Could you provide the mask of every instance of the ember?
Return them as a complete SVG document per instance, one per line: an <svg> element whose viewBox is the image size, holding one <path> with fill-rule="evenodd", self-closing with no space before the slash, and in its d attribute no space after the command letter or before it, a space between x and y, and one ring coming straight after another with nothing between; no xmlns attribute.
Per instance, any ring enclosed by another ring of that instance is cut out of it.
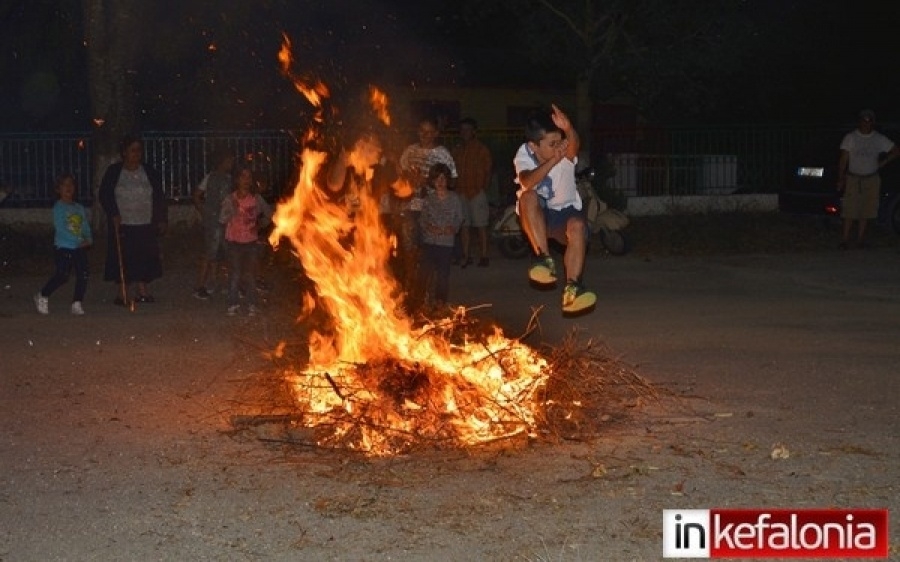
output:
<svg viewBox="0 0 900 562"><path fill-rule="evenodd" d="M446 332L433 323L418 327L403 310L401 291L388 266L393 244L381 223L377 200L363 189L352 211L328 198L316 180L327 155L311 147L322 133L310 129L302 152L299 178L291 198L278 204L274 218L275 228L269 240L274 244L288 238L314 288L305 300L303 318L314 310L328 321L310 333L309 364L302 370L289 369L287 374L305 426L313 428L318 445L357 449L373 455L392 455L422 443L462 447L535 432L539 393L550 373L546 360L517 340L506 338L499 329L484 337L445 338ZM322 104L330 91L323 84L305 80L291 72L292 59L287 39L280 55L285 74L318 110L315 126L323 125ZM359 176L372 177L368 155L378 151L364 140L356 144L348 160ZM387 95L372 87L369 97L373 112L386 127L390 123ZM465 324L465 311L460 308L444 323ZM393 188L399 193L410 189L401 180Z"/></svg>

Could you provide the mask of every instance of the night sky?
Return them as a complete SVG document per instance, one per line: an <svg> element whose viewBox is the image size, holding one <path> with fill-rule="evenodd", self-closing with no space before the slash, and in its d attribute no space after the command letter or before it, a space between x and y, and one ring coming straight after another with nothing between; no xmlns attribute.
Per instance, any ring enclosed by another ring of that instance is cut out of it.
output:
<svg viewBox="0 0 900 562"><path fill-rule="evenodd" d="M282 31L295 41L295 55L305 69L332 84L338 96L349 96L364 83L375 82L390 88L424 85L572 87L573 71L528 56L537 41L520 33L529 27L511 15L489 10L483 18L472 17L472 1L343 0L234 2L184 2L175 18L167 5L151 8L146 27L156 42L148 44L135 74L145 129L266 128L298 114L303 104L278 71L275 59ZM847 123L861 107L873 107L881 121L900 122L900 73L895 54L900 40L900 3L877 2L759 0L736 3L744 21L722 33L714 61L703 51L679 50L675 59L667 49L650 50L640 67L629 70L662 92L644 109L660 122L737 123L770 122ZM80 11L77 1L23 0L3 3L0 70L4 76L0 101L0 122L5 131L86 129L89 120L84 51L81 42ZM684 65L689 82L683 83L661 73L657 81L648 69L655 61L668 69ZM725 4L709 1L712 11ZM545 16L543 25L553 25L553 18ZM684 94L687 89L697 93L693 99ZM684 36L694 32L686 22Z"/></svg>

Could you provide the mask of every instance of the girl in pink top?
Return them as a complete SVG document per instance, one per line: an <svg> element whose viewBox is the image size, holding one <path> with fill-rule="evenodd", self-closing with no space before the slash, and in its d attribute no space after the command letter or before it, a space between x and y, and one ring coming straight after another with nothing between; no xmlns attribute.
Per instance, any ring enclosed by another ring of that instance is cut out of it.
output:
<svg viewBox="0 0 900 562"><path fill-rule="evenodd" d="M260 195L253 192L253 179L252 170L245 164L236 165L234 175L235 189L223 202L219 221L225 225L225 238L229 256L230 265L229 278L228 315L236 315L240 309L240 296L239 289L243 286L248 307L248 315L253 316L258 313L257 302L257 294L254 276L258 268L257 264L259 253L257 245L260 229L268 225L272 216L272 209Z"/></svg>

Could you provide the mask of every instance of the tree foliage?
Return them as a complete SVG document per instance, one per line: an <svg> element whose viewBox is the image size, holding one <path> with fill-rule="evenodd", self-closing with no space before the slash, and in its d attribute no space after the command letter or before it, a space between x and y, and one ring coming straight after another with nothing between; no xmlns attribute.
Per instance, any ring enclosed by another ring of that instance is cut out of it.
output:
<svg viewBox="0 0 900 562"><path fill-rule="evenodd" d="M133 14L134 25L107 29L122 36L121 46L109 53L118 59L131 49L133 56L126 69L134 94L135 125L140 128L227 128L290 127L303 120L305 104L279 74L275 57L283 32L292 37L300 65L329 82L337 95L355 92L367 82L416 88L425 85L582 87L591 101L630 98L647 118L659 121L735 120L735 116L775 119L807 113L871 95L872 105L887 104L897 81L878 55L891 53L900 3L859 9L849 18L844 1L824 0L814 3L791 0L434 0L427 2L393 0L193 0L189 2L142 2L135 0L0 0L0 17L6 33L0 35L0 66L5 86L0 91L5 128L15 130L85 129L90 123L88 73L89 51L101 42L85 43L88 7L111 22ZM810 92L812 96L797 105L798 91ZM828 87L812 88L827 79Z"/></svg>
<svg viewBox="0 0 900 562"><path fill-rule="evenodd" d="M83 109L87 98L86 85L83 79L85 70L80 43L80 11L76 1L38 0L5 0L0 3L0 20L3 31L0 35L0 70L3 86L0 90L0 104L6 111L2 114L4 126L11 129L33 129L55 125L57 129L70 127L73 123L67 119L61 128L58 124L62 115L70 115Z"/></svg>
<svg viewBox="0 0 900 562"><path fill-rule="evenodd" d="M738 0L501 0L492 4L470 0L466 2L466 18L474 24L504 14L516 31L518 56L529 61L534 75L556 81L568 81L573 89L578 81L586 81L588 93L593 100L631 99L648 118L687 118L708 117L724 110L721 90L741 73L743 62L761 47L778 38L780 18L770 10L766 15L775 21L762 20L758 13L759 4ZM787 13L791 8L786 4L778 12Z"/></svg>

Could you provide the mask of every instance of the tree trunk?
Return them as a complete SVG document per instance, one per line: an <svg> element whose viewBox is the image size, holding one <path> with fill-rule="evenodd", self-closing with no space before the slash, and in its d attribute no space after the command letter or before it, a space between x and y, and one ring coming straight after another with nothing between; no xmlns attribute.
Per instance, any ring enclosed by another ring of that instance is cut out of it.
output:
<svg viewBox="0 0 900 562"><path fill-rule="evenodd" d="M92 162L93 226L96 232L103 232L103 214L99 206L99 187L102 176L108 165L119 159L118 143L124 135L134 130L136 122L135 93L130 76L135 70L135 55L138 51L137 0L82 0L82 5L87 59L92 128Z"/></svg>
<svg viewBox="0 0 900 562"><path fill-rule="evenodd" d="M593 142L594 133L593 128L593 106L591 96L591 77L587 72L579 74L576 83L576 119L575 126L581 140L581 145L579 155L579 164L582 166L590 166L591 158L591 149Z"/></svg>

